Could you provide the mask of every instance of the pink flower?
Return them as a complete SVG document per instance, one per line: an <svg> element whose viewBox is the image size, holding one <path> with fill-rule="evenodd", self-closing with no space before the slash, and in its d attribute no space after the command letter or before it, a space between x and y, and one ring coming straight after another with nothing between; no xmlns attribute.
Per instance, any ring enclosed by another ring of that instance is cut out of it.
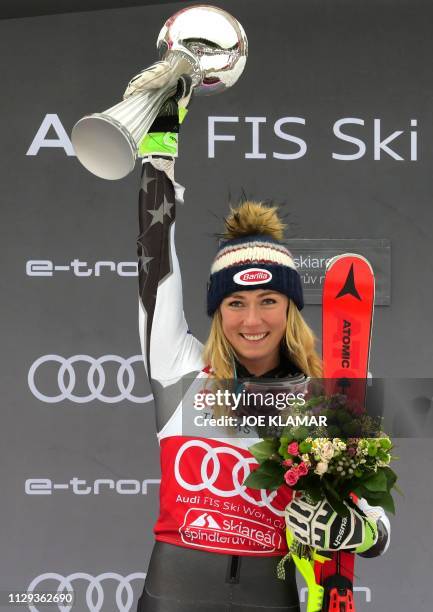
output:
<svg viewBox="0 0 433 612"><path fill-rule="evenodd" d="M292 443L288 445L288 447L287 452L292 455L297 456L299 453L299 447L297 442L292 442Z"/></svg>
<svg viewBox="0 0 433 612"><path fill-rule="evenodd" d="M353 447L349 447L347 450L347 452L350 457L354 457L356 454L356 449Z"/></svg>
<svg viewBox="0 0 433 612"><path fill-rule="evenodd" d="M290 487L295 485L299 479L299 476L297 468L293 468L285 472L284 476L286 484Z"/></svg>
<svg viewBox="0 0 433 612"><path fill-rule="evenodd" d="M291 459L287 459L283 461L282 464L285 467L291 467L293 463L293 460Z"/></svg>
<svg viewBox="0 0 433 612"><path fill-rule="evenodd" d="M301 462L298 466L298 470L299 478L308 474L308 467L305 462Z"/></svg>

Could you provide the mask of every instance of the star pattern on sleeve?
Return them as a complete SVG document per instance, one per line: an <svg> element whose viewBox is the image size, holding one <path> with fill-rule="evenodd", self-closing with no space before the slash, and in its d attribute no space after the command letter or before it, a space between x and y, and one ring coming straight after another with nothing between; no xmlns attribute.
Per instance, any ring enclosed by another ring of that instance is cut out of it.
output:
<svg viewBox="0 0 433 612"><path fill-rule="evenodd" d="M163 224L164 208L164 204L162 203L157 209L149 210L146 211L152 216L152 220L150 224L151 228L154 224L159 223Z"/></svg>
<svg viewBox="0 0 433 612"><path fill-rule="evenodd" d="M163 224L164 219L164 215L168 215L171 219L171 210L175 204L169 201L164 194L164 199L158 208L154 209L146 210L152 216L152 220L149 227L151 227L156 224L159 223Z"/></svg>

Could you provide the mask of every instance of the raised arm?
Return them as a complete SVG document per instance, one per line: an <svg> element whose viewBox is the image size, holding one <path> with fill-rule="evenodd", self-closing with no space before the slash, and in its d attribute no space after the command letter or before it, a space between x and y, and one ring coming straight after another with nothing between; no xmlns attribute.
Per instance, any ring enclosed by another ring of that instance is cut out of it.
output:
<svg viewBox="0 0 433 612"><path fill-rule="evenodd" d="M201 355L203 346L189 333L183 310L182 288L181 275L174 243L176 200L181 198L183 189L174 182L174 160L169 158L150 158L143 160L141 185L139 197L139 235L137 240L139 265L139 321L140 337L145 366L150 379L159 381L163 386L167 382L202 367Z"/></svg>

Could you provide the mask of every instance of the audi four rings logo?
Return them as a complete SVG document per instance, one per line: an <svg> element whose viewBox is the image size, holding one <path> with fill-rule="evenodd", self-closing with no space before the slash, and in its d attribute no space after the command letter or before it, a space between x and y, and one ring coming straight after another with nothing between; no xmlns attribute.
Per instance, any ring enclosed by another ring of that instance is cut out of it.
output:
<svg viewBox="0 0 433 612"><path fill-rule="evenodd" d="M90 612L100 612L104 603L104 593L102 582L108 580L113 580L118 583L115 593L115 598L118 612L129 612L132 608L134 597L133 590L130 583L135 580L145 580L146 573L137 572L124 576L114 572L108 572L95 576L82 572L77 572L65 577L60 574L48 572L40 575L32 580L27 589L28 592L33 592L35 588L45 582L54 581L57 583L57 592L74 591L74 586L77 581L85 581L87 585L85 597L87 608ZM79 603L75 601L70 605L62 605L58 604L58 609L62 612L68 612L72 609L84 609L81 605L76 608L75 605ZM30 612L42 612L42 610L32 605L28 605ZM41 591L44 587L47 591L51 585L47 584L37 590ZM115 610L111 601L110 604L106 609ZM124 593L126 593L126 601L124 601Z"/></svg>
<svg viewBox="0 0 433 612"><path fill-rule="evenodd" d="M28 385L34 396L43 402L54 403L60 402L66 399L76 403L86 403L94 400L98 400L107 403L114 403L124 400L128 400L135 403L146 403L153 400L152 394L144 396L137 396L132 393L135 382L135 374L131 364L138 362L143 363L142 355L136 355L126 359L115 355L107 355L97 358L86 355L78 355L67 358L53 354L39 357L31 366L28 375ZM55 363L60 365L57 375L57 383L59 392L49 396L36 387L35 374L47 363ZM116 377L119 394L112 396L104 395L103 391L106 380L103 364L113 362L120 365ZM73 393L76 382L76 375L73 365L81 362L89 364L87 376L87 383L90 393L86 395L79 395Z"/></svg>
<svg viewBox="0 0 433 612"><path fill-rule="evenodd" d="M284 516L284 511L273 507L271 503L277 494L277 491L273 491L268 496L265 489L260 490L262 500L257 500L249 494L246 489L242 484L250 473L250 464L256 465L258 461L253 457L244 457L234 448L227 446L212 447L203 440L189 440L181 446L176 456L174 470L175 476L177 481L180 486L189 491L198 491L206 489L221 497L232 497L238 495L247 501L260 507L266 506L275 514L279 516ZM182 476L180 472L180 467L183 454L189 449L200 448L205 450L206 454L203 456L200 468L201 481L194 483L187 482ZM220 464L219 455L226 454L236 457L237 461L233 467L232 472L232 489L221 489L214 486L220 472ZM211 462L212 473L208 476L208 465Z"/></svg>

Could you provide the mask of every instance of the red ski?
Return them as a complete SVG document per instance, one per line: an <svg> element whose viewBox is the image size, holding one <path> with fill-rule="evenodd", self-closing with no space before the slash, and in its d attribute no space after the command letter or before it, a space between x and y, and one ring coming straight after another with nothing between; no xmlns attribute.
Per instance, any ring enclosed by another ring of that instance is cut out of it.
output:
<svg viewBox="0 0 433 612"><path fill-rule="evenodd" d="M322 321L322 336L323 376L325 380L325 389L328 394L343 392L351 402L355 402L360 406L365 407L366 383L368 369L374 305L375 284L373 271L369 263L364 257L354 254L345 254L333 258L328 264L326 271L323 292ZM355 612L353 596L354 553L342 552L329 553L329 560L321 563L316 561L314 566L316 582L324 587L323 612Z"/></svg>
<svg viewBox="0 0 433 612"><path fill-rule="evenodd" d="M345 389L351 399L359 401L363 406L365 402L365 382L368 375L368 370L374 303L374 276L372 268L366 259L360 255L347 254L334 257L327 266L323 291L322 322L323 326L322 335L323 377L328 380L328 388L338 390L344 384L344 380L359 379L359 384L350 385Z"/></svg>

